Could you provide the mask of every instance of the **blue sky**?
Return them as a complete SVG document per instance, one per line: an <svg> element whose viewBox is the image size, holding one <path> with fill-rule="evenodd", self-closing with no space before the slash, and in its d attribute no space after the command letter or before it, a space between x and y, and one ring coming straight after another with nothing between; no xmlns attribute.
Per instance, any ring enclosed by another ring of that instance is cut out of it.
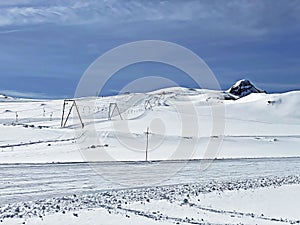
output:
<svg viewBox="0 0 300 225"><path fill-rule="evenodd" d="M215 74L223 89L227 89L236 81L242 78L247 78L251 80L258 86L270 92L281 92L300 89L300 2L296 0L254 0L250 1L240 0L235 1L215 0L202 1L196 0L158 0L152 1L144 0L62 0L47 1L43 0L11 0L0 2L0 93L28 97L55 98L72 97L82 74L93 61L107 51L122 44L134 41L154 39L174 42L190 49L201 57L205 61ZM174 68L156 63L145 63L138 65L133 65L117 73L105 87L104 95L117 93L122 87L132 80L145 76L158 76L168 78L183 86L196 86L196 84L183 73Z"/></svg>

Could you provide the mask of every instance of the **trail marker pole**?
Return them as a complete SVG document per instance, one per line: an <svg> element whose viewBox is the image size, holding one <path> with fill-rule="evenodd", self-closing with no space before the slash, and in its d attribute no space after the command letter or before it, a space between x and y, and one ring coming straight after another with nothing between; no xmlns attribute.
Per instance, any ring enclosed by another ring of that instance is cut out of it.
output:
<svg viewBox="0 0 300 225"><path fill-rule="evenodd" d="M149 140L149 136L150 132L149 131L149 127L147 127L147 130L145 134L146 134L146 150L145 155L146 153L145 158L146 163L148 160L148 154Z"/></svg>

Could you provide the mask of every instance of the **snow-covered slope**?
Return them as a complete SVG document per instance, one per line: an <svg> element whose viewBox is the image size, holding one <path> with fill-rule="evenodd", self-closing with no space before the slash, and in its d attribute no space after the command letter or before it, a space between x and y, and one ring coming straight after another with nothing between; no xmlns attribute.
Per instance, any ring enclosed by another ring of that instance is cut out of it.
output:
<svg viewBox="0 0 300 225"><path fill-rule="evenodd" d="M0 101L9 101L15 99L6 95L0 94Z"/></svg>
<svg viewBox="0 0 300 225"><path fill-rule="evenodd" d="M81 128L76 112L71 114L71 118L66 124L66 128L61 128L61 123L63 100L28 100L0 101L0 163L25 162L57 162L84 161L83 152L108 153L113 160L145 160L146 130L150 127L148 159L153 160L203 158L208 145L212 138L224 136L223 144L215 157L220 158L255 157L300 156L299 146L300 142L300 91L278 94L254 93L238 99L228 92L198 89L190 89L177 87L159 90L145 94L127 94L118 96L95 98L83 98L76 101L86 129L92 127L96 130L97 138L102 142L98 145L87 141L83 150L79 151L82 140L88 140L89 137L86 132L79 136ZM214 133L212 124L218 120L213 114L211 106L216 104L224 107L225 111L224 120L224 131L220 133ZM121 116L121 118L115 109L112 120L108 120L109 107L110 103L117 103ZM69 111L71 105L67 105L65 118ZM190 148L194 149L193 153L186 154Z"/></svg>

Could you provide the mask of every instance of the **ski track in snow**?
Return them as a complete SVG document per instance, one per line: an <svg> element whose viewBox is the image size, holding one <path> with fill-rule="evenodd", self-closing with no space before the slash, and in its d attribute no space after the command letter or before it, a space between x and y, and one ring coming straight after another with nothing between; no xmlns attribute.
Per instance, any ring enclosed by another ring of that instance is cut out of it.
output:
<svg viewBox="0 0 300 225"><path fill-rule="evenodd" d="M3 204L21 201L36 200L43 198L59 197L70 194L81 194L105 190L162 185L172 185L184 183L203 182L205 183L216 180L221 181L229 181L233 179L254 178L273 176L279 176L298 175L300 170L300 162L299 158L266 158L264 159L238 159L214 160L205 171L201 171L200 166L207 161L200 160L184 161L161 161L146 163L148 162L113 162L91 163L70 163L48 164L4 164L0 165L0 206ZM174 171L166 176L156 180L158 173L165 173L168 171Z"/></svg>
<svg viewBox="0 0 300 225"><path fill-rule="evenodd" d="M147 206L154 202L170 204L170 208L177 207L184 209L196 210L203 213L207 212L217 216L219 215L225 218L235 218L243 222L245 218L255 219L259 225L261 220L268 223L275 222L283 224L299 224L300 220L285 218L276 218L265 215L260 215L250 212L244 212L216 209L203 206L199 203L194 203L192 200L202 194L217 192L258 189L291 185L300 183L300 175L298 176L274 177L267 177L254 179L234 180L227 182L220 182L216 181L203 184L186 184L157 187L153 187L122 190L114 190L85 195L74 195L58 198L54 198L29 202L24 202L5 205L0 208L0 220L4 222L14 219L26 222L29 218L37 217L42 218L52 214L65 214L70 212L77 217L81 210L102 208L113 214L120 214L125 217L129 217L133 215L148 218L157 221L167 222L181 224L217 224L208 220L209 218L202 219L197 217L197 213L192 217L188 216L184 217L179 216L175 217L171 213L158 211L151 211L151 206L147 210ZM142 206L140 210L136 208L136 204Z"/></svg>

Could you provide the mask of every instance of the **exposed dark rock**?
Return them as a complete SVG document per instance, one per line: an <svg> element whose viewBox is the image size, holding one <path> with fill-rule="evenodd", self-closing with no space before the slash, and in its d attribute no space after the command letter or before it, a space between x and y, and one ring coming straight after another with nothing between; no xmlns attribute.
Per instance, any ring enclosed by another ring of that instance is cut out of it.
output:
<svg viewBox="0 0 300 225"><path fill-rule="evenodd" d="M249 80L244 79L235 83L228 91L229 93L234 95L240 97L240 98L248 95L252 93L267 93L266 91L258 88L253 85Z"/></svg>

